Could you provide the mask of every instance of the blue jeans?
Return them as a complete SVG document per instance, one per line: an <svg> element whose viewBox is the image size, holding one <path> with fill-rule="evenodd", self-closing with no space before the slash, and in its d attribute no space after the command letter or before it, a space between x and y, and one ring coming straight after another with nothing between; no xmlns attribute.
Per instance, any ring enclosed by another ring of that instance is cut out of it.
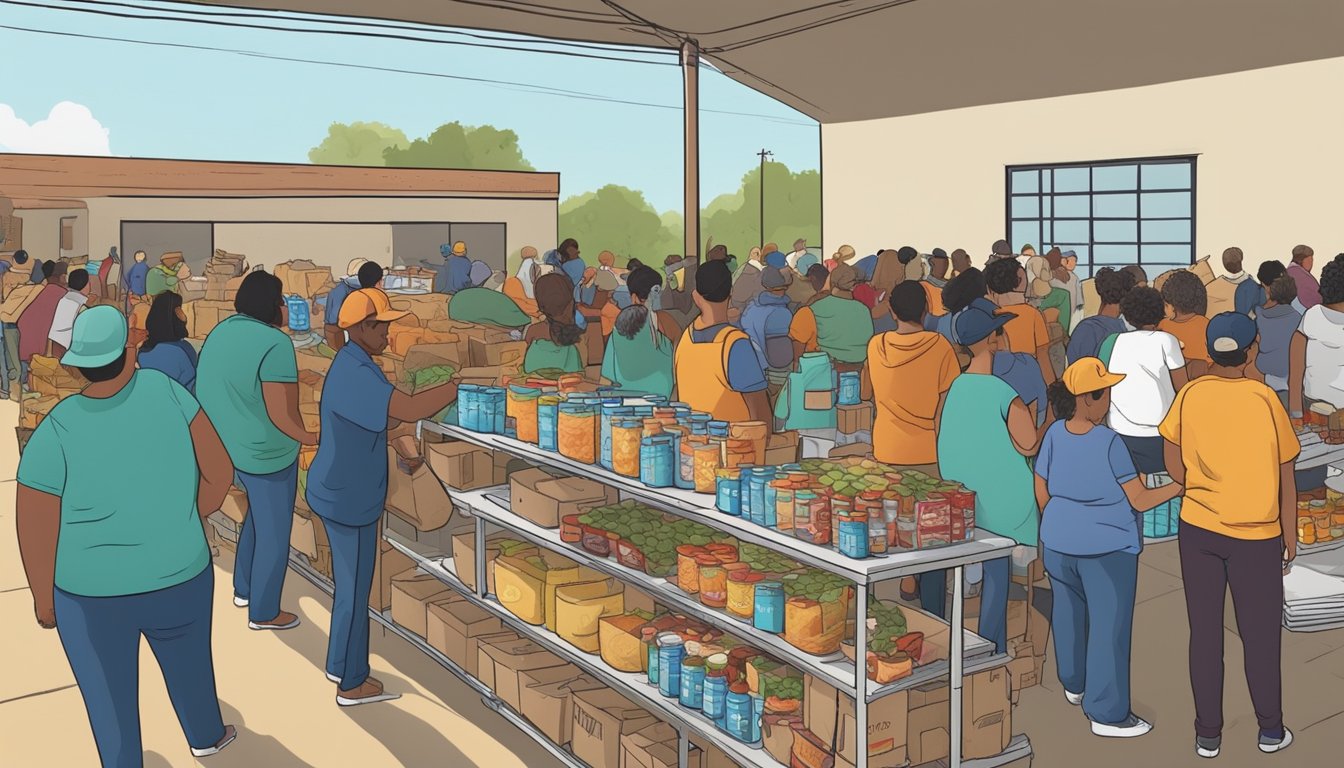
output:
<svg viewBox="0 0 1344 768"><path fill-rule="evenodd" d="M1088 557L1068 555L1044 548L1044 565L1054 591L1052 619L1059 679L1067 692L1084 693L1083 710L1091 721L1104 724L1118 724L1130 715L1130 666L1132 631L1136 592L1138 558L1136 554L1120 552Z"/></svg>
<svg viewBox="0 0 1344 768"><path fill-rule="evenodd" d="M983 563L984 575L981 588L978 634L994 643L998 653L1005 653L1007 648L1006 624L1009 586L1011 581L1011 563L1009 557ZM942 618L947 619L946 600L946 570L938 570L920 574L918 578L921 605L925 610Z"/></svg>
<svg viewBox="0 0 1344 768"><path fill-rule="evenodd" d="M249 600L249 621L261 623L272 621L281 612L281 600L287 568L294 507L297 489L298 470L297 461L287 469L268 475L251 475L240 471L236 472L236 481L247 494L249 509L239 536L234 573L234 592L238 596Z"/></svg>
<svg viewBox="0 0 1344 768"><path fill-rule="evenodd" d="M211 648L212 608L214 570L212 565L184 584L147 593L112 597L86 597L55 590L54 599L58 633L83 698L103 768L139 768L143 763L138 697L140 636L144 635L159 664L170 698L189 746L200 750L217 744L225 734L216 691Z"/></svg>
<svg viewBox="0 0 1344 768"><path fill-rule="evenodd" d="M3 323L3 345L4 361L3 376L0 384L5 392L9 391L10 381L17 381L20 385L20 393L27 387L27 364L22 362L19 357L19 331L16 323Z"/></svg>
<svg viewBox="0 0 1344 768"><path fill-rule="evenodd" d="M321 518L332 549L334 593L326 668L328 674L341 678L340 689L347 691L360 687L369 675L369 600L379 544L379 521L365 526L352 527Z"/></svg>
<svg viewBox="0 0 1344 768"><path fill-rule="evenodd" d="M946 570L936 570L917 575L919 600L924 610L946 621L947 616L946 605Z"/></svg>

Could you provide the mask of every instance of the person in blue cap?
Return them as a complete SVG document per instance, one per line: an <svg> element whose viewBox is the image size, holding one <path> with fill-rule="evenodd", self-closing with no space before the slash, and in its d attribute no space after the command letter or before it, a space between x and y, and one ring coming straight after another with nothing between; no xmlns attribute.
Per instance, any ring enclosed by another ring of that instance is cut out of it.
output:
<svg viewBox="0 0 1344 768"><path fill-rule="evenodd" d="M464 242L460 241L450 244L440 245L440 252L445 262L441 263L422 261L424 266L435 271L434 291L437 293L450 294L472 287L470 279L471 261L467 256L467 247Z"/></svg>
<svg viewBox="0 0 1344 768"><path fill-rule="evenodd" d="M1039 517L1032 473L1027 458L1035 455L1045 428L1035 425L1030 411L1011 386L993 373L995 352L1007 346L1003 328L1011 318L994 313L982 302L974 302L951 319L955 341L969 349L972 358L966 371L956 378L947 393L938 429L937 454L941 478L958 481L976 493L976 528L1015 540L1021 546L1037 548ZM1007 607L1011 569L1008 557L985 562L978 633L995 644L998 653L1007 652Z"/></svg>
<svg viewBox="0 0 1344 768"><path fill-rule="evenodd" d="M202 758L219 752L236 738L236 729L223 723L217 695L211 648L214 571L202 519L220 508L233 479L230 459L210 419L186 390L159 371L136 368L136 351L128 345L127 320L112 306L97 306L79 315L73 326L71 344L60 363L78 369L89 383L80 394L65 398L42 421L23 452L18 471L17 512L18 541L39 626L56 629L80 691L103 767L142 766L138 703L140 640L144 637L159 664L169 696L193 756ZM132 454L137 460L123 465L108 458Z"/></svg>
<svg viewBox="0 0 1344 768"><path fill-rule="evenodd" d="M337 355L324 384L321 401L322 435L309 475L306 502L321 519L331 545L335 587L326 668L327 678L338 685L337 704L348 707L395 699L399 695L386 693L382 683L369 675L369 599L379 545L380 522L386 505L388 461L388 423L426 419L450 406L456 399L456 380L410 396L394 388L374 358L387 348L390 324L407 316L409 312L393 310L386 294L378 288L365 288L351 294L342 305L338 322L350 339Z"/></svg>
<svg viewBox="0 0 1344 768"><path fill-rule="evenodd" d="M1226 311L1211 318L1205 333L1211 361L1207 374L1182 387L1160 425L1167 473L1185 488L1180 514L1179 551L1189 623L1189 669L1195 709L1196 753L1210 759L1220 754L1223 720L1225 601L1230 587L1238 635L1243 645L1245 674L1258 725L1258 749L1268 754L1289 748L1294 734L1283 723L1281 666L1284 579L1297 553L1296 479L1293 469L1301 448L1287 412L1272 389L1245 373L1257 336L1256 323L1244 314Z"/></svg>

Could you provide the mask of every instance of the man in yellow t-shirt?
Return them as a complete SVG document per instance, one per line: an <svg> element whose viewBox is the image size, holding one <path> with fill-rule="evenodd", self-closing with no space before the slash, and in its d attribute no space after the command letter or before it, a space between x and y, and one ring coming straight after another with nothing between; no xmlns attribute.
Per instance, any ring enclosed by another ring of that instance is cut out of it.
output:
<svg viewBox="0 0 1344 768"><path fill-rule="evenodd" d="M1008 346L1008 351L1027 354L1036 358L1046 384L1054 382L1058 377L1049 358L1050 337L1043 314L1036 308L1026 302L1026 271L1015 259L1007 258L992 262L986 268L984 274L989 297L999 308L998 314L1011 316L1010 321L1003 327Z"/></svg>
<svg viewBox="0 0 1344 768"><path fill-rule="evenodd" d="M1246 663L1246 677L1259 724L1259 747L1263 753L1285 749L1294 737L1283 725L1281 695L1281 622L1284 572L1296 554L1296 485L1293 466L1301 448L1283 406L1272 389L1245 376L1248 354L1257 337L1256 323L1245 315L1227 311L1209 320L1206 340L1212 362L1207 375L1187 384L1177 396L1159 429L1166 442L1166 465L1172 478L1186 487L1182 505L1179 548L1190 627L1190 672L1196 710L1196 750L1202 757L1216 757L1221 743L1225 592L1230 588Z"/></svg>

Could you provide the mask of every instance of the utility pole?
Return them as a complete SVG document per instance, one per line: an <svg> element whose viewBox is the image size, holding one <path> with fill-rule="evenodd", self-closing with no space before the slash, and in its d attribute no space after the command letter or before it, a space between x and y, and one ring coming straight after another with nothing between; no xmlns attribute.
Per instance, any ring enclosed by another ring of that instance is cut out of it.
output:
<svg viewBox="0 0 1344 768"><path fill-rule="evenodd" d="M683 76L684 162L684 256L700 256L699 143L698 111L699 107L698 78L699 52L697 41L687 39L682 42L680 49L680 64Z"/></svg>
<svg viewBox="0 0 1344 768"><path fill-rule="evenodd" d="M765 165L767 157L772 157L773 153L763 148L757 153L760 158L760 211L759 215L760 243L761 247L765 245L765 229L764 224L765 202ZM766 255L762 253L762 258Z"/></svg>

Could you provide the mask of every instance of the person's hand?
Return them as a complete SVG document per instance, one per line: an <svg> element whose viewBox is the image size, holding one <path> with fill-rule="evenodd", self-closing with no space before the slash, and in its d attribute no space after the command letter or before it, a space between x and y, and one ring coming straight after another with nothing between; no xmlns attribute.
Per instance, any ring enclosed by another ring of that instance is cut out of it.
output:
<svg viewBox="0 0 1344 768"><path fill-rule="evenodd" d="M1297 541L1295 536L1284 536L1283 571L1285 575L1290 571L1297 552Z"/></svg>
<svg viewBox="0 0 1344 768"><path fill-rule="evenodd" d="M54 605L51 599L42 600L35 598L34 603L35 617L40 627L44 629L52 629L56 627L56 619Z"/></svg>

